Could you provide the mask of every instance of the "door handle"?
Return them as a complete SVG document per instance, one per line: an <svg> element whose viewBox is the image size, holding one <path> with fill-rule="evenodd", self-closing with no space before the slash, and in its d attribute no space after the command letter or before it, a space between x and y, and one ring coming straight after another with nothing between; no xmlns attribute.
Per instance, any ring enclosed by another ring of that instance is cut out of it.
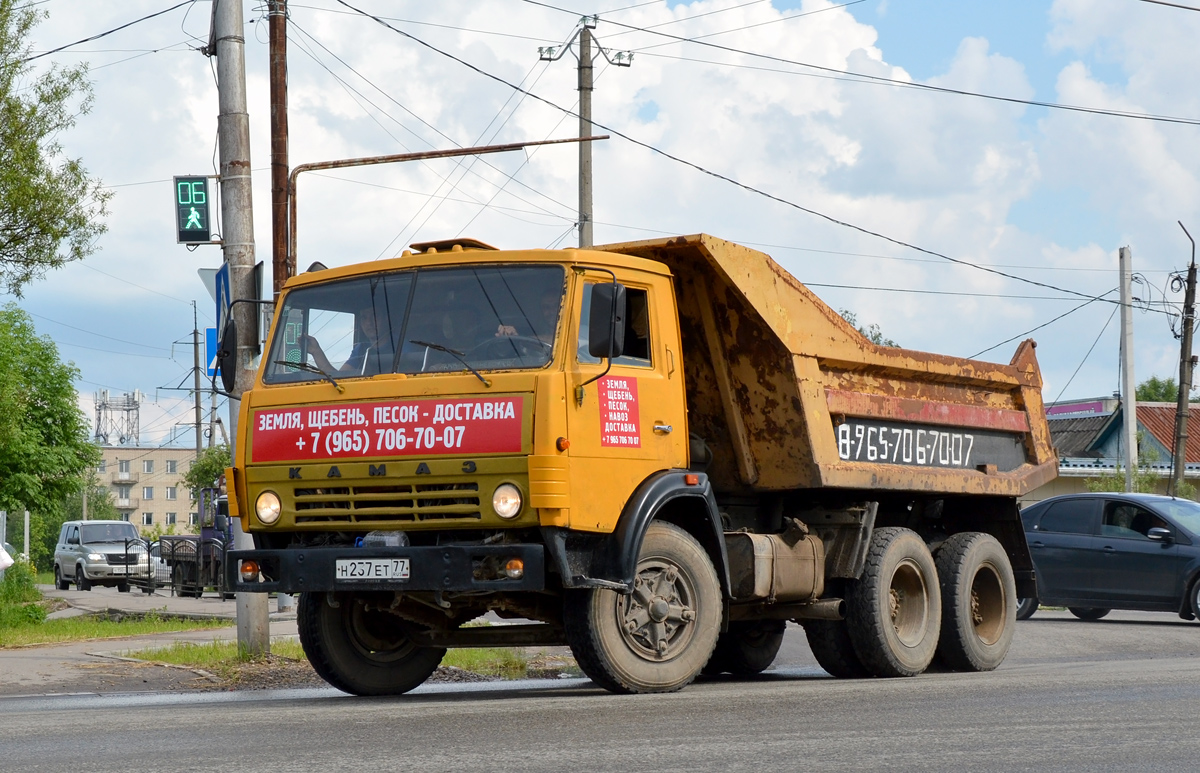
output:
<svg viewBox="0 0 1200 773"><path fill-rule="evenodd" d="M667 434L672 433L673 429L672 425L662 424L656 423L653 427L654 432L663 434Z"/></svg>
<svg viewBox="0 0 1200 773"><path fill-rule="evenodd" d="M1107 554L1115 554L1117 551L1111 546L1103 546L1103 552Z"/></svg>
<svg viewBox="0 0 1200 773"><path fill-rule="evenodd" d="M1044 543L1040 541L1036 541L1028 544L1032 548L1040 548L1044 547Z"/></svg>

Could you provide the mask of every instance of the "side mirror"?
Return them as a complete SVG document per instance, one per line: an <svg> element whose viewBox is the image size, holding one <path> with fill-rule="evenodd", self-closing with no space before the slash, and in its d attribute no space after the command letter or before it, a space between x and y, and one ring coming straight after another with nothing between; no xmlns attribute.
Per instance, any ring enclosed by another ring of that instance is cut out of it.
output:
<svg viewBox="0 0 1200 773"><path fill-rule="evenodd" d="M622 355L625 335L626 299L626 288L617 282L591 285L588 337L588 351L591 356L612 359Z"/></svg>
<svg viewBox="0 0 1200 773"><path fill-rule="evenodd" d="M1172 542L1172 534L1171 530L1163 527L1151 527L1146 534L1147 538L1153 541L1168 543Z"/></svg>
<svg viewBox="0 0 1200 773"><path fill-rule="evenodd" d="M237 325L230 313L222 331L218 350L216 355L217 365L225 392L232 392L236 384Z"/></svg>

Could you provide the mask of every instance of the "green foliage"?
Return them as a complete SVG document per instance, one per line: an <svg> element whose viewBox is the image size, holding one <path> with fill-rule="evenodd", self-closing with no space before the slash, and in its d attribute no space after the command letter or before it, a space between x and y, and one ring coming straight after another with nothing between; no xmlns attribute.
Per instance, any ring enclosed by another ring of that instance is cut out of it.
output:
<svg viewBox="0 0 1200 773"><path fill-rule="evenodd" d="M203 450L198 460L194 462L184 478L185 485L197 496L200 489L212 487L218 479L231 464L231 458L229 446L225 445L217 445Z"/></svg>
<svg viewBox="0 0 1200 773"><path fill-rule="evenodd" d="M1138 431L1137 436L1139 452L1138 466L1133 472L1133 491L1137 493L1157 493L1162 477L1149 469L1149 465L1160 460L1157 451L1147 446L1144 431ZM1118 467L1114 472L1087 479L1085 484L1089 492L1125 492L1125 468Z"/></svg>
<svg viewBox="0 0 1200 773"><path fill-rule="evenodd" d="M72 363L61 363L55 343L47 336L37 336L29 315L12 304L0 308L0 472L0 509L14 513L26 509L40 514L56 510L67 496L80 490L84 473L97 464L101 457L100 449L88 441L88 423L78 405L73 380L79 373Z"/></svg>
<svg viewBox="0 0 1200 773"><path fill-rule="evenodd" d="M151 542L157 540L164 535L174 535L178 533L176 524L168 525L165 529L162 524L156 523L149 527L142 526L139 531L142 538Z"/></svg>
<svg viewBox="0 0 1200 773"><path fill-rule="evenodd" d="M1184 481L1176 485L1175 497L1196 501L1197 497L1197 489L1195 485L1186 481Z"/></svg>
<svg viewBox="0 0 1200 773"><path fill-rule="evenodd" d="M65 521L83 519L83 487L78 490L67 494L64 500L44 511L30 513L30 558L37 567L44 569L52 568L53 553L61 526ZM89 520L119 520L120 516L109 490L97 482L92 471L88 470L84 474L88 481L88 494L87 511ZM14 535L14 529L24 529L14 524L14 517L10 514L9 533Z"/></svg>
<svg viewBox="0 0 1200 773"><path fill-rule="evenodd" d="M46 610L38 602L43 598L35 586L36 573L31 563L18 561L2 573L5 575L0 583L0 629L8 628L24 625L38 625L46 619Z"/></svg>
<svg viewBox="0 0 1200 773"><path fill-rule="evenodd" d="M858 323L856 313L846 309L840 309L839 314L869 340L873 343L880 346L895 347L899 347L899 344L889 338L884 337L879 326L873 323L864 328Z"/></svg>
<svg viewBox="0 0 1200 773"><path fill-rule="evenodd" d="M1169 377L1162 379L1155 375L1137 385L1135 391L1136 400L1146 402L1168 402L1175 403L1178 399L1178 386L1174 378Z"/></svg>
<svg viewBox="0 0 1200 773"><path fill-rule="evenodd" d="M65 158L58 138L73 126L78 116L90 111L92 97L85 64L66 69L56 65L35 76L27 59L32 49L29 39L32 29L48 15L26 0L0 0L0 284L19 298L25 285L67 262L81 259L95 251L98 237L107 230L104 222L111 193L103 189L99 180L90 178L78 159Z"/></svg>

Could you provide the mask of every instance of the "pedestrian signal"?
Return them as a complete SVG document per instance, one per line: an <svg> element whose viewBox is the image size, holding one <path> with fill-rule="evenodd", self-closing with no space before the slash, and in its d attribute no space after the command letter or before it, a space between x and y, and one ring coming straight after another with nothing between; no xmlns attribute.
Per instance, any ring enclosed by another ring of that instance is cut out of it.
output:
<svg viewBox="0 0 1200 773"><path fill-rule="evenodd" d="M174 190L176 214L177 236L177 243L190 244L211 243L209 212L208 178L203 176L192 176L184 177L176 176L174 180Z"/></svg>

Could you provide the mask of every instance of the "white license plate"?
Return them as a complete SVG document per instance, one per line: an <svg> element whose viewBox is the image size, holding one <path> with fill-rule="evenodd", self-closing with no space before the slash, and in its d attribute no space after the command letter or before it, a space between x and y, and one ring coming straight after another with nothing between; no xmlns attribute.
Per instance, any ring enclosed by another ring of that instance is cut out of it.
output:
<svg viewBox="0 0 1200 773"><path fill-rule="evenodd" d="M365 580L379 580L392 579L407 580L410 576L410 566L408 558L375 558L371 559L340 559L335 561L335 578L340 581Z"/></svg>

